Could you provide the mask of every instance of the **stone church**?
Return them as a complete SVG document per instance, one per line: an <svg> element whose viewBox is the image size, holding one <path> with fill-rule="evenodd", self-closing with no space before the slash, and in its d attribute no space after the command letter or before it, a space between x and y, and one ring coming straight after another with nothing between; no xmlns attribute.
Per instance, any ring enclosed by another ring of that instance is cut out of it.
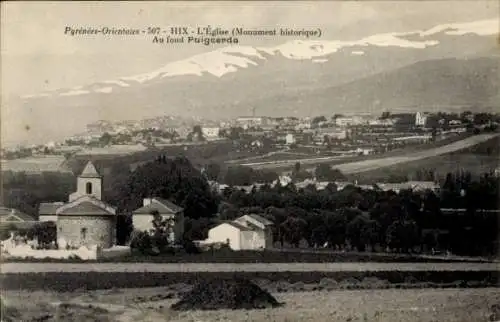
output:
<svg viewBox="0 0 500 322"><path fill-rule="evenodd" d="M104 248L108 248L115 244L116 228L116 212L115 208L102 201L103 185L103 179L96 169L92 162L89 161L82 172L77 178L77 190L70 195L68 202L41 203L39 210L39 221L55 221L57 228L57 239L59 244L65 243L73 247L78 247L83 246L90 247L95 245Z"/></svg>

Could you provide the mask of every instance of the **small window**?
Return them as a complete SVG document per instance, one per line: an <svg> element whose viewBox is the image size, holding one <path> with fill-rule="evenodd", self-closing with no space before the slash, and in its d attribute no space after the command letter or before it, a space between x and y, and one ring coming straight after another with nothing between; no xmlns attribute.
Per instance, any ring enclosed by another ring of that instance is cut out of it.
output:
<svg viewBox="0 0 500 322"><path fill-rule="evenodd" d="M81 228L81 239L84 240L86 239L87 232L87 228Z"/></svg>
<svg viewBox="0 0 500 322"><path fill-rule="evenodd" d="M87 182L86 185L86 194L92 194L92 184L91 182Z"/></svg>

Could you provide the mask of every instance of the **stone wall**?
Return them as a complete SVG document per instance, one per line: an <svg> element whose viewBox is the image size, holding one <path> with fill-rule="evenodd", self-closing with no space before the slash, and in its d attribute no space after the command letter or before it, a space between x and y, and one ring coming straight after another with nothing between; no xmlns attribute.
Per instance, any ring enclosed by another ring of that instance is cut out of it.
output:
<svg viewBox="0 0 500 322"><path fill-rule="evenodd" d="M72 246L77 247L83 246L90 247L96 245L104 248L108 248L115 244L115 240L116 224L114 216L91 216L59 215L57 221L57 239L63 239ZM87 229L84 233L83 229Z"/></svg>

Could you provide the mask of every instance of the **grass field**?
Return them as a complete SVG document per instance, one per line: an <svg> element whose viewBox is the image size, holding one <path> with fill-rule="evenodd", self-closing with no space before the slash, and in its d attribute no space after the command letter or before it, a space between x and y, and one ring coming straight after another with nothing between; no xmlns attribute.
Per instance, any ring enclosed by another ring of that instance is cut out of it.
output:
<svg viewBox="0 0 500 322"><path fill-rule="evenodd" d="M248 166L258 169L278 169L282 170L291 169L296 161L300 161L305 169L313 169L319 163L328 163L346 174L360 173L379 169L418 161L458 152L488 142L498 142L499 135L496 133L491 134L483 134L465 137L460 136L432 144L395 151L388 152L382 155L372 155L366 156L332 160L319 158L316 160L290 160L286 162L280 162L272 164L256 164Z"/></svg>
<svg viewBox="0 0 500 322"><path fill-rule="evenodd" d="M347 176L349 180L358 180L359 183L368 183L381 182L387 179L388 176L407 176L408 174L415 173L419 170L425 169L434 170L436 174L444 176L449 172L462 171L469 171L473 174L485 173L494 170L500 166L500 156L480 155L469 153L463 154L452 154L433 157L416 161L394 165L390 167L384 167L360 173L353 173Z"/></svg>
<svg viewBox="0 0 500 322"><path fill-rule="evenodd" d="M66 314L64 321L191 321L195 322L216 321L251 321L260 322L268 321L283 322L316 321L344 321L351 322L355 321L406 322L414 321L429 322L468 322L491 321L492 307L500 303L500 289L492 288L459 290L455 289L395 290L324 291L280 293L274 294L278 301L286 303L283 307L273 309L253 310L231 310L175 312L170 309L170 305L176 302L177 298L163 299L151 298L155 295L166 295L170 290L163 288L152 289L116 289L105 291L84 292L78 289L68 293L59 293L42 291L30 292L17 290L3 292L10 307L18 308L21 314L20 321L29 321L44 315L46 321L58 321L50 318L50 314L56 314L55 304L62 302L76 304L64 306L66 311L71 310L73 314Z"/></svg>

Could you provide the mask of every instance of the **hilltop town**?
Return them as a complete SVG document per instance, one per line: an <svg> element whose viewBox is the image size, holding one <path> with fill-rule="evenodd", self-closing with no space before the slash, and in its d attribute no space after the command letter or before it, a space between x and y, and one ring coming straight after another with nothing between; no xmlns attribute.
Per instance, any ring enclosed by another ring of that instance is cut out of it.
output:
<svg viewBox="0 0 500 322"><path fill-rule="evenodd" d="M104 154L126 154L143 151L154 147L158 148L177 145L230 140L252 146L258 156L258 149L263 150L267 153L285 148L290 151L310 153L321 155L361 155L378 154L409 145L423 144L441 140L468 132L495 131L500 121L500 114L466 112L459 113L427 113L423 112L411 113L395 113L385 112L380 115L363 114L359 115L339 115L310 117L306 118L285 117L243 116L232 120L218 121L186 119L169 116L137 121L123 121L119 122L103 121L88 124L86 133L72 136L61 142L48 142L42 145L24 146L12 148L3 148L0 155L2 159L10 160L39 155Z"/></svg>

